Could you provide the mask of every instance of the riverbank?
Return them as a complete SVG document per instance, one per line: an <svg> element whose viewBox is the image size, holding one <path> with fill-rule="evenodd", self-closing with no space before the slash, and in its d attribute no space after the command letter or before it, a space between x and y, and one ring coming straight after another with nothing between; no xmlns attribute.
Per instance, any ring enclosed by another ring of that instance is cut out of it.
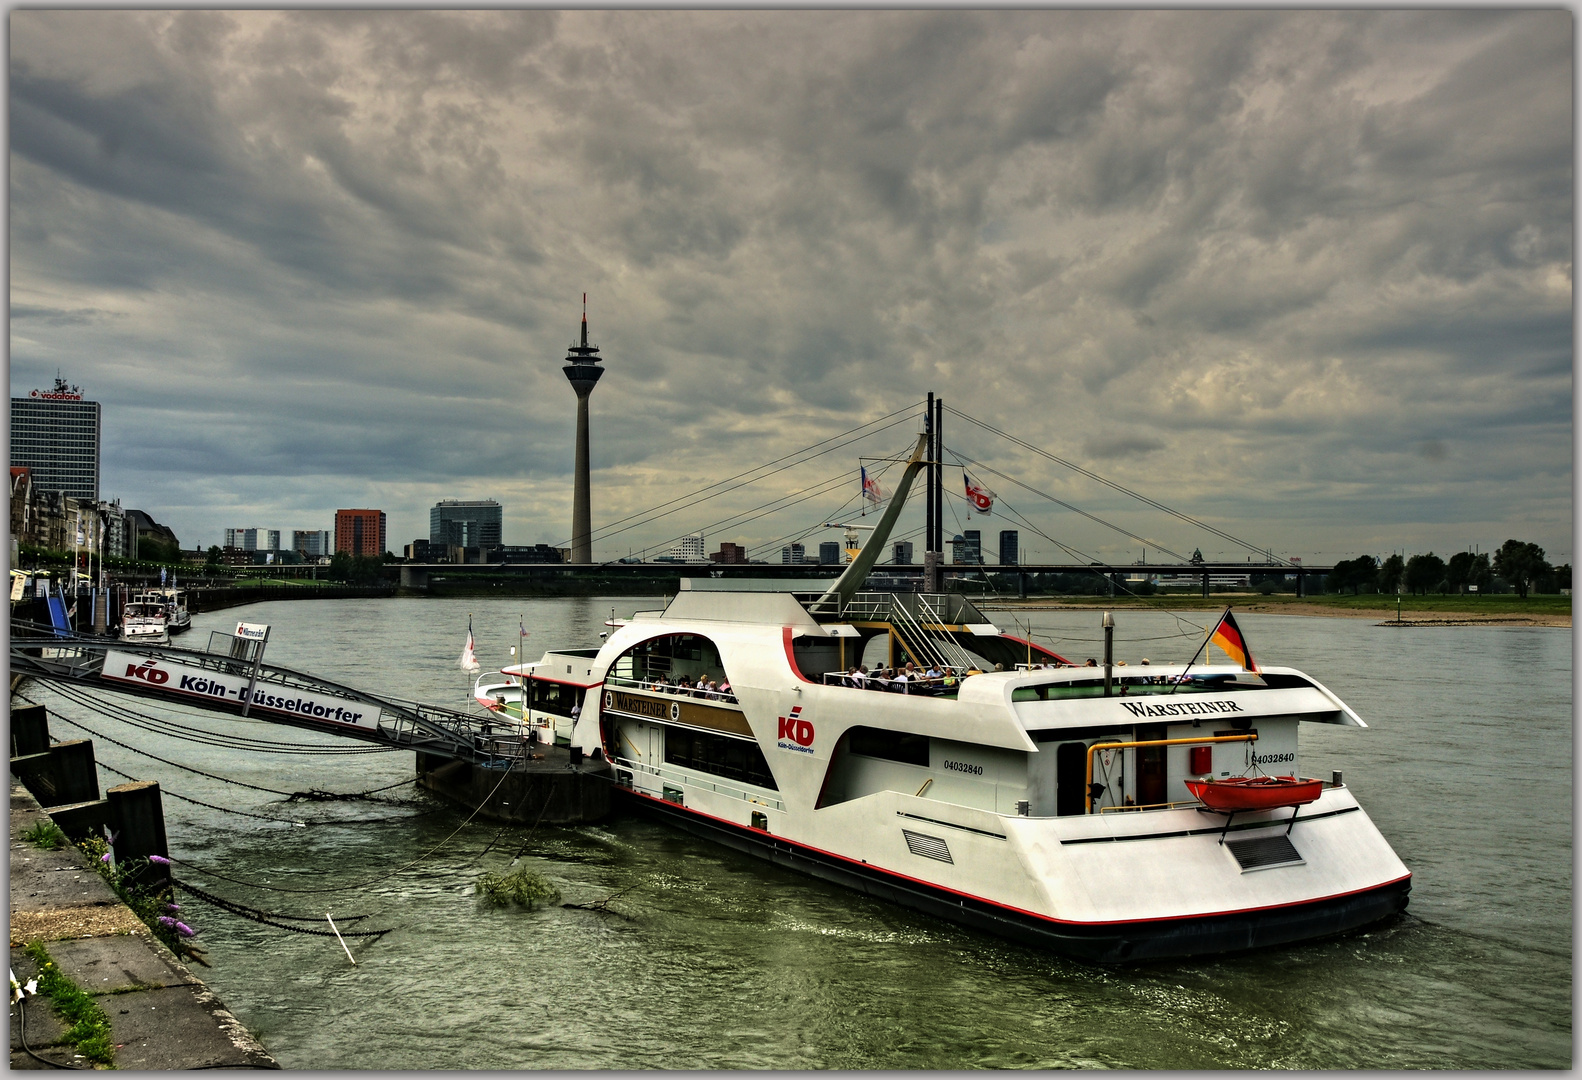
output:
<svg viewBox="0 0 1582 1080"><path fill-rule="evenodd" d="M159 941L113 891L73 845L44 850L21 838L25 832L52 820L13 775L10 805L10 969L23 984L40 976L38 964L25 948L30 943L42 943L50 961L101 1008L108 1019L115 1068L137 1070L279 1068L277 1063L207 987ZM28 1048L62 1068L85 1068L87 1063L74 1056L65 1025L42 994L26 998L25 1033ZM11 1003L11 1069L39 1069L43 1065L22 1046L24 1027L17 1002Z"/></svg>
<svg viewBox="0 0 1582 1080"><path fill-rule="evenodd" d="M1573 622L1571 596L1463 596L1401 597L1399 612L1392 596L1326 596L1318 597L1272 596L1250 593L1217 593L1209 597L1165 595L1145 597L1033 597L1026 599L982 599L974 601L985 611L1020 612L1070 610L1120 610L1127 609L1219 611L1229 606L1238 612L1365 619L1381 624L1409 626L1537 626L1570 628Z"/></svg>

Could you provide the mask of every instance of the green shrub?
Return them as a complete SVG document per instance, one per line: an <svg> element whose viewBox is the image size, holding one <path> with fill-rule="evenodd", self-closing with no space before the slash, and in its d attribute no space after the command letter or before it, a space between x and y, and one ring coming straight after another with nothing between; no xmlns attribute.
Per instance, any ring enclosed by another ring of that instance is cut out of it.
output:
<svg viewBox="0 0 1582 1080"><path fill-rule="evenodd" d="M559 901L561 894L548 880L525 866L507 873L487 872L476 882L475 891L496 906L515 904L531 907L536 902L555 903Z"/></svg>

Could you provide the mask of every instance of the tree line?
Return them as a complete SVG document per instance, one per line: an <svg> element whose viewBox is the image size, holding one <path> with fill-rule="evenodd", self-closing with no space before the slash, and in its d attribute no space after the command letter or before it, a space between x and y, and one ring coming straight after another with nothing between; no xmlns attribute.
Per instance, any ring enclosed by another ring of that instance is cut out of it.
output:
<svg viewBox="0 0 1582 1080"><path fill-rule="evenodd" d="M1571 586L1571 565L1555 567L1548 562L1542 546L1509 538L1491 557L1488 553L1459 552L1446 560L1431 552L1405 558L1396 553L1381 562L1368 555L1337 563L1326 578L1326 592L1350 594L1407 592L1416 596L1430 593L1499 592L1514 591L1524 599L1532 592L1553 594Z"/></svg>

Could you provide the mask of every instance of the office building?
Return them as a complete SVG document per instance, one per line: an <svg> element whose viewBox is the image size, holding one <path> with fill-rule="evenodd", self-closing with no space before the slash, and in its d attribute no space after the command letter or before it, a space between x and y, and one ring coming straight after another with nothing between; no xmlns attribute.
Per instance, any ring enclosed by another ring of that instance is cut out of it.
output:
<svg viewBox="0 0 1582 1080"><path fill-rule="evenodd" d="M310 557L327 556L333 554L331 532L324 530L293 530L291 549Z"/></svg>
<svg viewBox="0 0 1582 1080"><path fill-rule="evenodd" d="M720 550L709 556L711 562L726 564L745 564L749 562L747 549L743 546L728 542L722 542Z"/></svg>
<svg viewBox="0 0 1582 1080"><path fill-rule="evenodd" d="M805 563L805 546L800 543L794 543L787 546L783 546L781 550L781 564L800 564Z"/></svg>
<svg viewBox="0 0 1582 1080"><path fill-rule="evenodd" d="M482 548L500 546L502 542L502 506L494 500L441 500L430 512L430 543Z"/></svg>
<svg viewBox="0 0 1582 1080"><path fill-rule="evenodd" d="M255 528L227 528L225 532L224 547L233 547L248 551L280 551L280 531Z"/></svg>
<svg viewBox="0 0 1582 1080"><path fill-rule="evenodd" d="M983 565L981 530L964 530L964 536L966 555L966 562L973 565Z"/></svg>
<svg viewBox="0 0 1582 1080"><path fill-rule="evenodd" d="M52 391L32 390L28 396L11 398L11 467L28 467L32 489L63 492L67 496L89 504L99 500L101 425L101 403L83 400L82 390L58 377Z"/></svg>
<svg viewBox="0 0 1582 1080"><path fill-rule="evenodd" d="M1018 550L1018 542L1019 534L1017 530L1002 530L999 535L999 561L1001 565L1009 566L1017 565L1019 561Z"/></svg>
<svg viewBox="0 0 1582 1080"><path fill-rule="evenodd" d="M347 553L360 556L382 557L386 549L386 512L374 509L338 509L335 513L335 553Z"/></svg>
<svg viewBox="0 0 1582 1080"><path fill-rule="evenodd" d="M679 543L668 550L666 561L695 562L702 562L707 560L706 547L704 537L701 533L696 536L686 536L681 538Z"/></svg>
<svg viewBox="0 0 1582 1080"><path fill-rule="evenodd" d="M894 544L892 562L898 565L912 565L914 548L913 543L909 541L899 541Z"/></svg>

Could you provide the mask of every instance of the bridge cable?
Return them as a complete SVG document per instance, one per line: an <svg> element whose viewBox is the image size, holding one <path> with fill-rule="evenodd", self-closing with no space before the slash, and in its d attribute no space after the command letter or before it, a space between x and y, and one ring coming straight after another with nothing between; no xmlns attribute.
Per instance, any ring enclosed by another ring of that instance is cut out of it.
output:
<svg viewBox="0 0 1582 1080"><path fill-rule="evenodd" d="M681 503L691 506L749 485L831 452L853 442L857 442L909 420L913 412L921 402L916 402L879 418L735 475L604 525L590 533L590 541L602 541L626 531L658 520L682 509ZM727 488L721 486L802 455L826 444L833 444L807 457ZM834 441L893 418L900 418L855 438L838 443ZM673 507L663 513L655 513L666 507ZM704 496L712 488L722 488Z"/></svg>
<svg viewBox="0 0 1582 1080"><path fill-rule="evenodd" d="M1181 520L1203 529L1248 550L1273 559L1272 551L1265 547L1259 547L1216 527L1168 506L1052 453L946 404L946 410L956 416L1113 489ZM1289 560L1285 560L1286 565L1292 565Z"/></svg>

